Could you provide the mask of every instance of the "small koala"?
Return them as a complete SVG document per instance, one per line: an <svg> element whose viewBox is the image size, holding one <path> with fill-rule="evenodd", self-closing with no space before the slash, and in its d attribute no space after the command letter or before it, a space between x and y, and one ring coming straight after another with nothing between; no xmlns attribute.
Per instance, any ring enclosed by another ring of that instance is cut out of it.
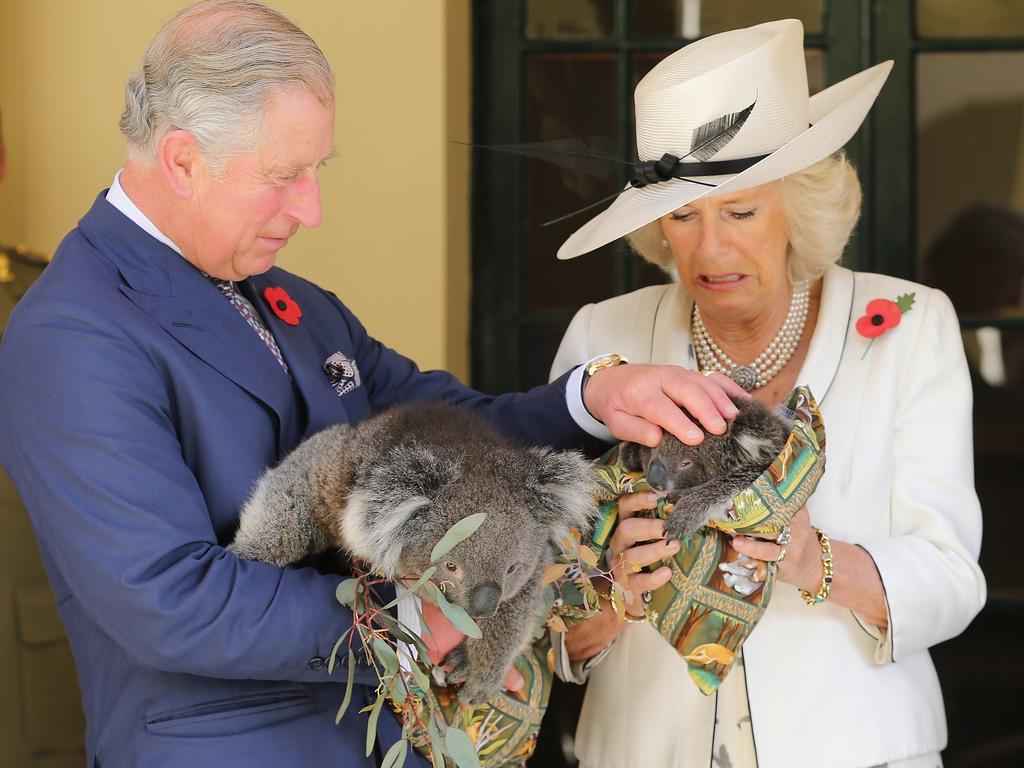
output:
<svg viewBox="0 0 1024 768"><path fill-rule="evenodd" d="M554 555L554 544L567 536L572 526L586 531L593 517L591 465L577 452L521 446L504 437L481 418L463 409L441 404L411 404L390 409L354 427L340 424L310 437L260 479L242 511L235 541L227 548L240 557L284 566L316 553L344 551L367 562L371 570L390 579L426 571L433 548L454 523L476 512L488 513L478 530L443 556L433 580L444 583L445 597L476 620L483 637L465 639L444 661L452 667L448 680L465 680L459 699L475 707L499 691L508 667L530 643L547 610L540 579Z"/></svg>
<svg viewBox="0 0 1024 768"><path fill-rule="evenodd" d="M657 447L653 449L636 443L625 443L619 457L624 467L632 471L642 470L651 486L658 491L666 492L666 500L675 506L666 519L666 536L671 539L685 540L712 519L723 514L733 496L750 485L771 463L782 450L790 433L791 425L785 418L756 401L733 399L739 411L722 436L706 432L704 440L696 446L688 446L667 432Z"/></svg>

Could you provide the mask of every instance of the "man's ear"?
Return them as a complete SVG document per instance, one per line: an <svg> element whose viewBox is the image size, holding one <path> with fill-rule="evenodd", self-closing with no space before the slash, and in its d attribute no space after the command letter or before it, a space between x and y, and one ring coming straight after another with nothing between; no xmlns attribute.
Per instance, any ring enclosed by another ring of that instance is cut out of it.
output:
<svg viewBox="0 0 1024 768"><path fill-rule="evenodd" d="M175 194L184 199L190 199L195 189L197 174L202 165L195 137L188 131L176 129L168 132L160 139L157 150L157 164L166 181Z"/></svg>

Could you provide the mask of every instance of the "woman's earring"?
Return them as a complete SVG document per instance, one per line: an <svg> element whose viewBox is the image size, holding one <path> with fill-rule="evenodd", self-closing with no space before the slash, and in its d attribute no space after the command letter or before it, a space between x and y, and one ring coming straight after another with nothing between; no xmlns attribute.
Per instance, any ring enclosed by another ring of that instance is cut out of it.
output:
<svg viewBox="0 0 1024 768"><path fill-rule="evenodd" d="M666 238L662 238L661 241L661 247L664 249L669 247L669 244Z"/></svg>

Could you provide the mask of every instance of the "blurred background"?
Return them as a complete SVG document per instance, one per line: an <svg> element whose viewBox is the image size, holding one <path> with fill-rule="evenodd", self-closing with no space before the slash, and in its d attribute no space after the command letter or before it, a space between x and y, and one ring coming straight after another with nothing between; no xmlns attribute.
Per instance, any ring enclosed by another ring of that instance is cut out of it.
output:
<svg viewBox="0 0 1024 768"><path fill-rule="evenodd" d="M864 215L844 258L846 265L915 279L945 289L959 312L975 390L975 467L986 525L981 561L991 588L988 605L964 635L932 650L944 687L950 730L947 767L1024 765L1024 734L1016 707L1024 690L1024 573L1016 541L1017 479L1024 476L1024 48L1024 0L479 0L276 0L323 48L338 75L337 158L323 171L324 225L297 236L278 262L339 294L377 337L428 367L445 367L486 391L521 389L543 382L561 334L578 306L666 279L617 243L569 263L554 260L555 249L588 215L541 228L541 223L594 202L621 187L622 177L603 182L519 158L467 148L462 142L497 144L586 136L606 136L624 159L633 159L632 88L665 54L698 37L771 19L793 17L804 21L809 82L814 92L881 60L895 59L895 68L868 120L848 147L865 189ZM185 4L176 0L0 0L0 99L6 160L0 161L0 321L124 161L118 126L124 79L159 26ZM0 767L81 765L81 720L69 657L24 517L8 484L0 484ZM580 690L558 686L531 766L568 766Z"/></svg>

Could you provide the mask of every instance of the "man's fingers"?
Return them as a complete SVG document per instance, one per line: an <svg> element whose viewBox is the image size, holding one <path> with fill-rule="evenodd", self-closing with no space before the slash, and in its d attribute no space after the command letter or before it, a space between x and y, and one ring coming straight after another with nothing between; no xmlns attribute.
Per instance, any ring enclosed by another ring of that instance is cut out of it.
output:
<svg viewBox="0 0 1024 768"><path fill-rule="evenodd" d="M523 686L525 681L521 673L517 670L515 666L511 666L507 671L504 682L504 689L511 691L519 691Z"/></svg>
<svg viewBox="0 0 1024 768"><path fill-rule="evenodd" d="M617 410L606 416L604 420L607 427L617 439L641 444L650 447L656 447L662 438L662 430L648 421L629 414L624 411Z"/></svg>

